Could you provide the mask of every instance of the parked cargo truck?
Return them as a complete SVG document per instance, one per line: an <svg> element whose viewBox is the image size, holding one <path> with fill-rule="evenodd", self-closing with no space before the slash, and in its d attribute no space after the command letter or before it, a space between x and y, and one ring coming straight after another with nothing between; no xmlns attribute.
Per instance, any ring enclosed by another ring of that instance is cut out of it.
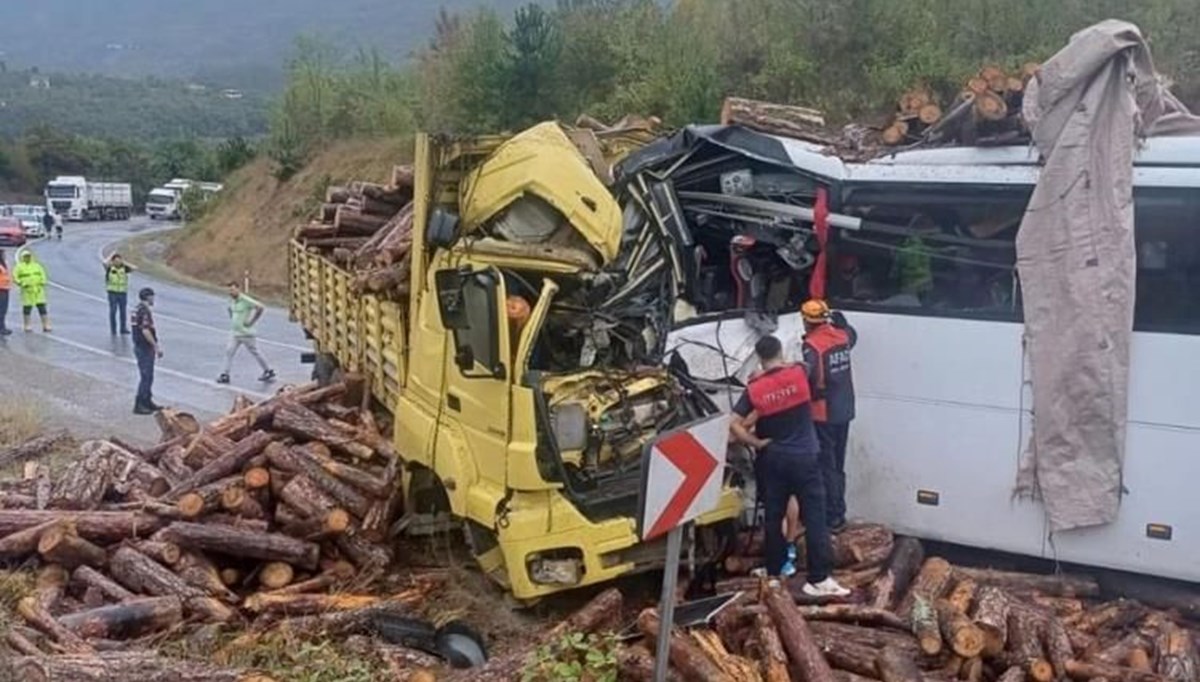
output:
<svg viewBox="0 0 1200 682"><path fill-rule="evenodd" d="M393 415L395 445L403 460L405 502L411 519L442 519L461 529L483 570L522 600L662 566L665 541L640 542L636 522L643 450L658 434L718 412L708 396L660 363L674 301L668 296L624 298L623 269L645 246L624 236L621 207L560 127L546 123L516 136L447 140L417 136L410 292L401 300L356 291L351 273L298 238L290 244L290 313L314 340L322 379L333 367L363 375L377 404ZM730 468L718 506L700 518L684 552L702 561L719 558L743 509L738 475ZM520 239L520 232L551 227L553 247Z"/></svg>
<svg viewBox="0 0 1200 682"><path fill-rule="evenodd" d="M47 208L64 219L72 221L125 220L131 216L133 208L132 187L127 183L105 182L91 181L81 176L58 176L47 184L45 191L46 203Z"/></svg>

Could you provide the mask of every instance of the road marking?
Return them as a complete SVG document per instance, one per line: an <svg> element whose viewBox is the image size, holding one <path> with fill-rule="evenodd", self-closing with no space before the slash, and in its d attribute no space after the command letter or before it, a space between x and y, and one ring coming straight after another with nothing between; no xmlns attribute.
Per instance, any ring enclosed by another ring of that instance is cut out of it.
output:
<svg viewBox="0 0 1200 682"><path fill-rule="evenodd" d="M230 330L200 323L157 312L153 313L156 319L165 320L196 328L228 335L230 334ZM49 286L87 299L107 304L107 299L54 282L48 282ZM302 352L307 352L312 349L283 342L273 341L259 336L258 342L264 344L286 349Z"/></svg>
<svg viewBox="0 0 1200 682"><path fill-rule="evenodd" d="M224 391L235 395L240 394L262 400L269 399L273 395L239 388L228 385L217 384L213 381L155 364L155 374L163 374L204 386L208 388ZM136 365L136 360L128 357L58 336L51 333L42 337L77 349L97 355L114 359L130 365Z"/></svg>

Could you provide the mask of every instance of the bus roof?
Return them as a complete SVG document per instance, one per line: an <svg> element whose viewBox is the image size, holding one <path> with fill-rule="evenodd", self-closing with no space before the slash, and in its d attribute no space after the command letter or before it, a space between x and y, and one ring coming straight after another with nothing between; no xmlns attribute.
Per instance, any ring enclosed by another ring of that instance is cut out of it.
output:
<svg viewBox="0 0 1200 682"><path fill-rule="evenodd" d="M895 152L863 162L845 161L831 154L822 146L804 141L772 136L784 150L794 165L810 174L844 183L877 182L908 182L932 184L1034 185L1037 180L1040 159L1033 145L997 147L944 147ZM1145 187L1200 187L1200 136L1149 137L1140 148L1135 159L1135 185Z"/></svg>

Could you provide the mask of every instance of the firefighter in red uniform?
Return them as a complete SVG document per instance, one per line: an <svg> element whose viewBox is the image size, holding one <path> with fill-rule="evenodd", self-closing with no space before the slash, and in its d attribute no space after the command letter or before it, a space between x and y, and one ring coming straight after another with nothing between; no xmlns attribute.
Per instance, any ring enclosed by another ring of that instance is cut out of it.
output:
<svg viewBox="0 0 1200 682"><path fill-rule="evenodd" d="M803 588L806 594L814 596L844 596L850 593L831 577L832 563L831 541L826 521L824 484L818 458L819 448L812 422L809 383L804 367L785 363L781 343L775 336L765 336L756 343L755 350L763 370L752 379L733 411L732 434L738 441L755 449L761 465L765 519L765 564L768 575L779 576L786 560L786 542L782 530L782 523L789 499L794 496L800 500L806 513L807 583Z"/></svg>
<svg viewBox="0 0 1200 682"><path fill-rule="evenodd" d="M812 415L820 447L820 461L827 497L827 524L835 534L846 527L845 478L845 459L850 423L855 415L855 401L851 367L851 351L857 342L857 334L840 313L833 313L825 301L814 299L804 303L801 308L805 331L802 348L803 360L808 373L812 395ZM806 508L805 519L810 518Z"/></svg>

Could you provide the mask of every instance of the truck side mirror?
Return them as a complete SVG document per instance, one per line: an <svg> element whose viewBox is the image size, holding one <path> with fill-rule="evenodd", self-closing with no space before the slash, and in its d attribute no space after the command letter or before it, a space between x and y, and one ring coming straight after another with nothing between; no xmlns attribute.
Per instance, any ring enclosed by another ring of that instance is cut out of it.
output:
<svg viewBox="0 0 1200 682"><path fill-rule="evenodd" d="M470 346L463 346L457 350L455 357L455 362L459 369L465 374L473 370L475 366L475 356L473 350Z"/></svg>

